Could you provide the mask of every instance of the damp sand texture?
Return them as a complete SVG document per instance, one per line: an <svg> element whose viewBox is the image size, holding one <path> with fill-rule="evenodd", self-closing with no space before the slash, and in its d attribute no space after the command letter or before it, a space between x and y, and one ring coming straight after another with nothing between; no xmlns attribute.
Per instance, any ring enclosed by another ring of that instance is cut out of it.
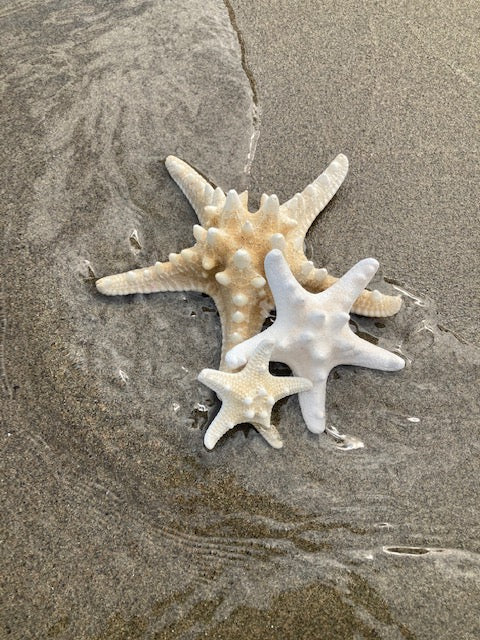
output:
<svg viewBox="0 0 480 640"><path fill-rule="evenodd" d="M280 2L270 6L244 1L88 2L11 2L0 10L1 47L2 207L0 218L2 245L0 330L2 522L0 637L13 639L250 638L479 638L478 405L478 198L474 169L477 150L478 70L472 42L479 23L477 3L451 7L432 0L419 7L346 3ZM364 447L339 449L333 436L315 437L305 429L295 396L279 403L272 417L284 437L284 449L274 452L250 426L236 428L210 453L202 447L203 434L218 406L214 395L195 379L203 367L217 368L220 356L220 324L211 299L194 293L168 293L106 300L94 290L97 277L154 263L191 244L195 215L162 165L167 154L183 158L222 188L246 189L257 205L263 190L285 200L313 180L339 151L349 156L351 170L340 191L306 236L309 259L339 275L363 257L375 256L383 268L376 286L386 293L406 292L403 309L394 319L353 319L358 333L386 348L400 348L409 362L398 375L341 366L331 373L327 388L327 415L336 432L363 442Z"/></svg>

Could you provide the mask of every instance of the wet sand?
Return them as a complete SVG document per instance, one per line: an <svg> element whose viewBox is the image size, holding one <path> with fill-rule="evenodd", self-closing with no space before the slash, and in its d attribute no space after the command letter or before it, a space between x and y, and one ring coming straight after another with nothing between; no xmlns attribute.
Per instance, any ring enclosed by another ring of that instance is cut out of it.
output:
<svg viewBox="0 0 480 640"><path fill-rule="evenodd" d="M27 0L0 10L4 67L2 73L2 288L0 362L2 425L2 638L128 639L133 638L479 638L480 571L478 508L479 230L476 160L478 153L478 67L473 45L480 18L474 2L454 8L433 1L408 11L396 4L280 2L269 8L253 2L198 1L37 3ZM203 448L202 435L217 406L216 398L196 380L199 370L219 364L221 326L212 300L197 293L174 293L107 299L95 292L94 277L147 265L191 244L195 215L162 164L170 152L183 158L224 189L248 187L253 204L265 190L286 199L314 179L340 150L348 155L352 167L343 187L309 232L307 247L315 263L338 275L364 256L380 259L379 289L406 291L403 310L394 318L380 321L353 318L361 336L404 354L408 367L394 374L340 366L330 377L327 392L328 423L364 442L362 450L340 451L332 438L307 433L295 397L277 404L274 414L285 448L274 452L252 428L235 429L210 453Z"/></svg>

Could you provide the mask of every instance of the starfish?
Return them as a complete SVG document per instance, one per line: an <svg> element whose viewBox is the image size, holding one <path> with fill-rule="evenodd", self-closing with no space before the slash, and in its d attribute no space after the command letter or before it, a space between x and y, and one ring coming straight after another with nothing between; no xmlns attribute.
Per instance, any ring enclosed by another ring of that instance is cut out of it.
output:
<svg viewBox="0 0 480 640"><path fill-rule="evenodd" d="M219 188L214 188L185 162L173 156L167 156L166 167L195 210L202 225L194 225L193 232L196 243L178 254L171 253L167 262L157 262L155 265L101 278L96 282L97 290L107 295L189 290L203 292L212 297L218 309L222 325L222 344L221 369L224 364L226 350L260 332L264 321L275 305L265 279L263 265L266 254L273 248L282 248L297 280L310 291L315 293L324 290L337 281L323 269L316 269L304 254L304 238L313 221L334 195L345 178L348 168L348 159L341 153L318 178L303 191L280 206L277 195L262 195L260 209L255 214L247 210L248 191L239 194L231 189L227 195ZM401 304L401 297L385 296L376 291L360 291L353 307L354 313L379 317L391 315L397 312Z"/></svg>
<svg viewBox="0 0 480 640"><path fill-rule="evenodd" d="M210 369L203 369L197 379L216 392L222 401L221 409L205 433L204 444L208 449L212 449L220 438L237 424L244 422L250 422L273 448L281 448L283 444L277 429L270 422L272 407L277 400L292 394L313 388L309 380L290 376L286 377L274 376L269 373L268 366L274 343L268 340L262 340L256 347L246 365L240 372L232 373Z"/></svg>
<svg viewBox="0 0 480 640"><path fill-rule="evenodd" d="M268 339L276 343L271 356L273 360L285 363L291 368L294 374L313 381L313 388L298 395L303 416L309 430L315 433L320 433L325 430L325 398L327 377L332 368L341 364L354 365L389 371L401 370L406 364L401 357L366 341L354 334L349 325L349 312L356 298L377 271L379 264L374 258L368 258L360 261L327 290L321 293L313 294L305 290L294 277L281 251L277 249L268 253L265 260L265 270L276 305L277 316L274 324L263 332L236 346L226 354L226 366L233 369L242 366L261 341Z"/></svg>

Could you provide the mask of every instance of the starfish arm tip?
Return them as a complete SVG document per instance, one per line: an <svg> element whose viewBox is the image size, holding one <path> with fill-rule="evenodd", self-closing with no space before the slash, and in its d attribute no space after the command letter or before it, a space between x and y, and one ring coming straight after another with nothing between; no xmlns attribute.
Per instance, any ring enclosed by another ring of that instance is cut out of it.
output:
<svg viewBox="0 0 480 640"><path fill-rule="evenodd" d="M120 274L114 274L100 278L95 283L96 288L101 294L109 296L120 295L127 295L133 293L138 293L142 292L136 279L133 283L127 279L127 273L122 273Z"/></svg>
<svg viewBox="0 0 480 640"><path fill-rule="evenodd" d="M376 269L378 269L379 265L379 263L377 259L372 257L365 258L365 259L359 262L366 264L367 264L375 268Z"/></svg>
<svg viewBox="0 0 480 640"><path fill-rule="evenodd" d="M379 268L379 263L377 259L372 257L368 257L370 258L365 258L359 261L354 265L350 271L353 271L359 275L370 280Z"/></svg>
<svg viewBox="0 0 480 640"><path fill-rule="evenodd" d="M222 405L222 408L207 429L204 436L204 445L208 450L212 450L220 439L224 435L230 430L233 429L236 423L232 418L232 413Z"/></svg>
<svg viewBox="0 0 480 640"><path fill-rule="evenodd" d="M337 292L343 292L343 298L344 304L350 309L363 291L364 287L371 281L379 266L378 261L374 258L365 258L357 263L351 268L329 288L329 296L335 296Z"/></svg>
<svg viewBox="0 0 480 640"><path fill-rule="evenodd" d="M299 402L304 420L309 431L317 434L321 433L325 430L326 422L325 404L326 386L326 378L320 382L315 383L311 389L305 392L299 393Z"/></svg>
<svg viewBox="0 0 480 640"><path fill-rule="evenodd" d="M198 374L197 379L203 384L212 390L216 393L218 397L222 396L223 391L228 384L225 379L229 375L217 370L205 368Z"/></svg>
<svg viewBox="0 0 480 640"><path fill-rule="evenodd" d="M285 294L287 290L290 296L294 292L301 291L301 286L292 273L290 266L282 251L278 249L272 249L266 256L264 261L265 273L272 293L274 298L278 315L279 308L284 308L289 306Z"/></svg>
<svg viewBox="0 0 480 640"><path fill-rule="evenodd" d="M213 450L213 449L218 441L218 437L217 439L211 434L209 434L208 429L204 437L204 446L209 450Z"/></svg>
<svg viewBox="0 0 480 640"><path fill-rule="evenodd" d="M276 248L269 251L265 257L264 263L265 269L271 266L281 264L283 256L283 252L280 249Z"/></svg>
<svg viewBox="0 0 480 640"><path fill-rule="evenodd" d="M325 416L321 416L315 417L313 416L303 415L308 430L312 433L316 434L320 434L324 432L326 427L326 420Z"/></svg>
<svg viewBox="0 0 480 640"><path fill-rule="evenodd" d="M356 335L352 334L352 340L353 354L345 364L349 364L357 366L363 366L369 368L385 371L399 371L405 367L405 360L398 355L388 350L373 344L363 339Z"/></svg>
<svg viewBox="0 0 480 640"><path fill-rule="evenodd" d="M401 370L405 367L406 363L405 359L397 355L392 353L392 356L395 356L394 361L393 359L392 364L394 365L394 369L392 366L392 371L397 371Z"/></svg>
<svg viewBox="0 0 480 640"><path fill-rule="evenodd" d="M381 348L383 358L380 364L379 369L386 371L398 371L404 369L406 364L405 359L396 354L385 349Z"/></svg>
<svg viewBox="0 0 480 640"><path fill-rule="evenodd" d="M181 160L177 157L173 155L168 155L165 160L165 165L172 178L176 179L175 178L174 174L177 174L179 172L185 171L188 166Z"/></svg>
<svg viewBox="0 0 480 640"><path fill-rule="evenodd" d="M334 159L330 165L332 169L337 175L339 179L343 182L348 172L349 168L349 161L347 156L343 153L339 153Z"/></svg>
<svg viewBox="0 0 480 640"><path fill-rule="evenodd" d="M398 312L400 309L402 305L403 300L401 295L397 295L395 296L391 296L392 301L391 302L391 313L392 315Z"/></svg>
<svg viewBox="0 0 480 640"><path fill-rule="evenodd" d="M109 288L109 277L107 276L96 280L95 285L98 291L104 295L111 295L108 290Z"/></svg>
<svg viewBox="0 0 480 640"><path fill-rule="evenodd" d="M392 316L396 314L401 308L403 303L403 299L401 295L389 296L391 295L381 294L381 308L380 310L384 317Z"/></svg>

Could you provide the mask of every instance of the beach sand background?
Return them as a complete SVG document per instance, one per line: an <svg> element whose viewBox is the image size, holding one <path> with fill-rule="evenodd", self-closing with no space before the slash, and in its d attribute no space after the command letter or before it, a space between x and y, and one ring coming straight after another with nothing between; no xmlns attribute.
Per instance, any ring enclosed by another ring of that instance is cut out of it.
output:
<svg viewBox="0 0 480 640"><path fill-rule="evenodd" d="M313 2L260 3L247 0L11 1L0 10L3 63L1 74L2 262L1 274L2 568L0 637L13 639L260 638L426 638L480 638L478 329L479 291L478 147L479 73L476 38L480 21L479 3ZM387 292L405 290L404 305L397 317L380 321L353 318L362 336L404 354L408 366L399 374L340 367L330 376L327 392L328 423L364 442L364 449L341 451L332 438L306 432L295 396L280 402L273 414L286 446L273 451L251 427L236 428L210 453L202 445L203 432L218 406L214 396L195 379L202 368L219 365L221 326L212 300L197 293L174 293L107 299L95 292L94 278L149 264L191 244L195 215L162 164L169 153L185 159L222 188L248 189L253 208L264 191L286 199L309 184L340 151L349 156L351 169L345 183L309 232L306 246L314 262L339 276L358 260L372 255L382 263L377 287Z"/></svg>

